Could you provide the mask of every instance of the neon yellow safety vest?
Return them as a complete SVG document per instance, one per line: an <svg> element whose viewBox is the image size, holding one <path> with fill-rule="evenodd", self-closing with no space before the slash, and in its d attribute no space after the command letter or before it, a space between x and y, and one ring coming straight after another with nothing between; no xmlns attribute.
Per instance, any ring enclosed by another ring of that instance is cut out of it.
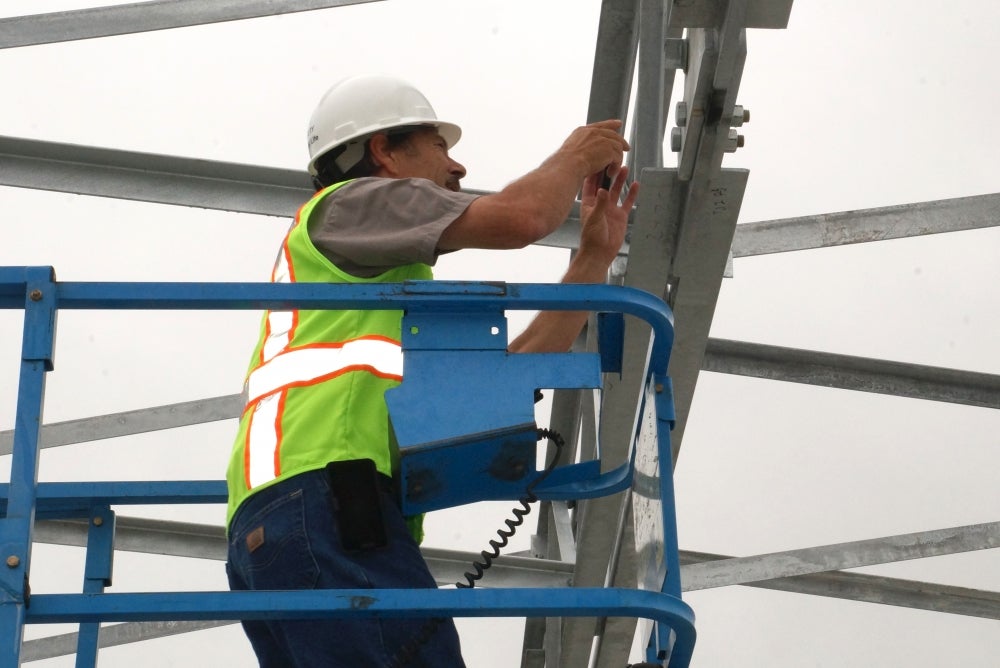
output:
<svg viewBox="0 0 1000 668"><path fill-rule="evenodd" d="M392 476L388 416L383 394L402 380L401 311L356 310L346 311L300 310L264 312L259 339L245 380L246 403L226 474L229 490L227 525L242 502L251 494L290 476L324 467L330 461L370 458L380 473ZM300 208L284 240L273 269L271 281L285 283L304 282L383 283L432 278L431 268L424 264L403 265L368 280L342 272L315 247L309 237L307 221L319 202L345 184L340 182L321 191ZM421 517L408 521L417 541L422 538Z"/></svg>

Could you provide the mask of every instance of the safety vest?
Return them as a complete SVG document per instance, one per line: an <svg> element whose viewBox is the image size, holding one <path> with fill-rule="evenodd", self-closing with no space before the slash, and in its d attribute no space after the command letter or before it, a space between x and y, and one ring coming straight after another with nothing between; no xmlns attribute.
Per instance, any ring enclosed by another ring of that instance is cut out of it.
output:
<svg viewBox="0 0 1000 668"><path fill-rule="evenodd" d="M388 415L383 393L402 381L401 312L372 310L295 310L265 312L245 382L246 405L242 414L227 472L229 494L227 524L247 496L289 476L324 467L330 461L372 458L379 472L392 476ZM278 283L313 282L364 283L432 279L431 268L424 264L403 265L368 280L342 272L315 247L309 237L307 221L318 204L345 183L339 183L322 190L300 208L284 240L274 266L271 281ZM419 541L419 521L410 524Z"/></svg>

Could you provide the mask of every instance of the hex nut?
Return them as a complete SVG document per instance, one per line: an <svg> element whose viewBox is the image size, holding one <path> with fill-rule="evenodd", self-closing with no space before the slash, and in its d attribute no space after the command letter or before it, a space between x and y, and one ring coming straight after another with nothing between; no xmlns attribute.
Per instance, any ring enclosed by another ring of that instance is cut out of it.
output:
<svg viewBox="0 0 1000 668"><path fill-rule="evenodd" d="M725 151L730 153L734 152L739 148L743 147L745 141L743 135L740 135L735 128L730 128L728 134L727 141L725 147Z"/></svg>
<svg viewBox="0 0 1000 668"><path fill-rule="evenodd" d="M675 115L676 125L679 127L685 127L688 119L688 114L687 103L684 101L677 101L675 108Z"/></svg>
<svg viewBox="0 0 1000 668"><path fill-rule="evenodd" d="M682 135L683 131L680 127L675 127L671 129L670 141L671 151L674 152L680 152L682 147L683 139Z"/></svg>
<svg viewBox="0 0 1000 668"><path fill-rule="evenodd" d="M731 126L738 127L750 121L750 114L749 110L740 105L735 105L731 119Z"/></svg>

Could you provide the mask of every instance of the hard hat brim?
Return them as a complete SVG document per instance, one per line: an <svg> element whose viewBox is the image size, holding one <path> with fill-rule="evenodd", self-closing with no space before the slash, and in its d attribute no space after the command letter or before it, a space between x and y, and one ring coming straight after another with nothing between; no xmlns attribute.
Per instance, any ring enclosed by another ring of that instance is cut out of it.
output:
<svg viewBox="0 0 1000 668"><path fill-rule="evenodd" d="M362 128L347 136L339 139L320 149L308 164L308 170L311 175L317 175L316 164L326 153L340 146L344 146L364 140L381 132L388 132L395 128L418 126L435 127L445 140L448 148L451 149L461 138L462 131L458 125L432 118L403 118L389 126L376 125Z"/></svg>

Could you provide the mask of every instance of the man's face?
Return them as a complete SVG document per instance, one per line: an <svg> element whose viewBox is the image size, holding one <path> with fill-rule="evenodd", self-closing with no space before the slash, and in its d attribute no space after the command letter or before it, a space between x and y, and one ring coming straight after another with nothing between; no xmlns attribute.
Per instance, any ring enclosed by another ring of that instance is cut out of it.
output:
<svg viewBox="0 0 1000 668"><path fill-rule="evenodd" d="M438 185L457 192L460 188L460 179L467 175L464 166L449 157L447 143L434 127L418 130L411 134L407 142L400 147L395 157L398 161L398 173L401 178L412 177L429 179Z"/></svg>

